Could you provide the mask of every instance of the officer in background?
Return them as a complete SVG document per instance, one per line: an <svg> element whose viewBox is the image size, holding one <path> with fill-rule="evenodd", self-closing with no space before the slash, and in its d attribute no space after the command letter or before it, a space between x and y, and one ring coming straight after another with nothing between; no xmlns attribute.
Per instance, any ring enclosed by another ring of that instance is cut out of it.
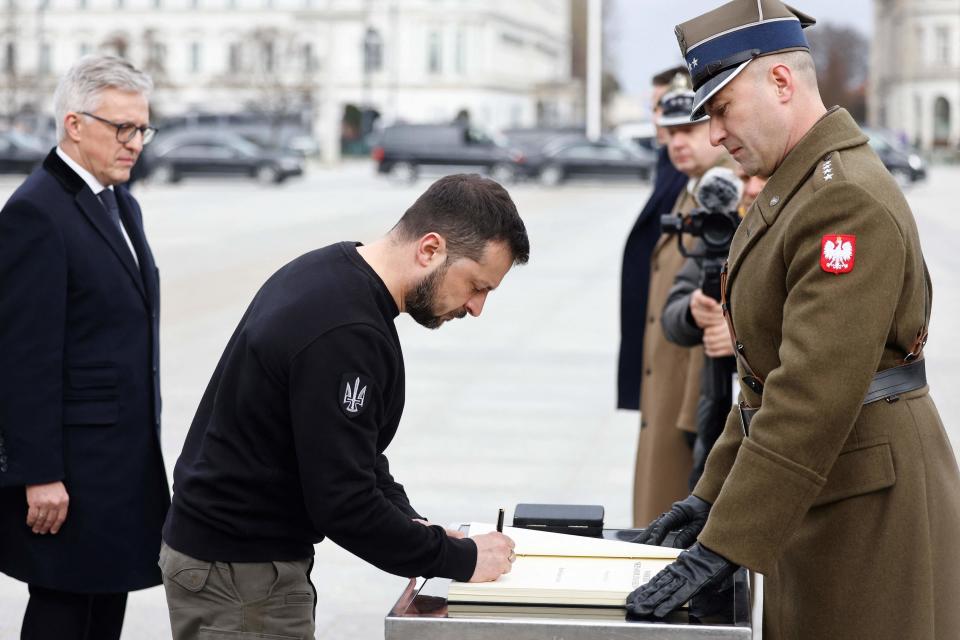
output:
<svg viewBox="0 0 960 640"><path fill-rule="evenodd" d="M728 262L725 298L742 381L741 409L732 412L693 494L651 524L647 542L659 543L667 531L683 528L680 544L698 541L670 566L628 597L628 609L636 616L663 616L742 565L765 575L764 630L765 638L919 638L941 640L960 638L960 566L955 548L960 537L960 476L954 454L926 385L922 355L931 310L931 289L913 216L897 185L845 109L824 107L803 29L815 20L775 0L736 0L677 27L677 35L697 90L695 114L709 113L712 142L726 147L751 175L769 176L769 181L735 234Z"/></svg>
<svg viewBox="0 0 960 640"><path fill-rule="evenodd" d="M688 480L692 465L691 449L694 441L696 425L695 419L703 357L701 348L681 348L666 340L659 320L667 295L684 260L674 236L662 235L655 246L650 259L650 274L643 351L643 377L641 385L641 427L636 458L634 492L634 521L637 526L644 524L689 492ZM687 185L674 204L672 213L685 215L698 206L693 195L701 177L711 168L719 163L730 162L725 150L710 145L707 121L689 122L695 95L692 90L683 88L666 93L661 100L661 113L657 124L667 132L669 156L673 165L687 176ZM687 238L689 250L693 243Z"/></svg>
<svg viewBox="0 0 960 640"><path fill-rule="evenodd" d="M656 126L656 139L658 144L656 173L652 192L629 233L624 250L621 277L620 318L621 337L618 364L618 386L617 409L638 410L643 360L643 344L650 272L650 256L660 236L659 216L670 209L689 179L674 167L670 160L667 148L666 130ZM652 78L652 110L655 122L659 117L661 98L670 88L678 73L689 88L689 76L685 66L680 66L660 72Z"/></svg>

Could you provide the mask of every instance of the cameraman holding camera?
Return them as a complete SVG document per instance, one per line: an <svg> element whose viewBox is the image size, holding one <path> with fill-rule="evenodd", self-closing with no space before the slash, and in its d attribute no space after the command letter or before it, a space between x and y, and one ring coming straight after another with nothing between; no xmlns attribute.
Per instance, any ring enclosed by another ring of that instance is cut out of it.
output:
<svg viewBox="0 0 960 640"><path fill-rule="evenodd" d="M733 349L720 302L703 291L710 288L705 282L705 277L710 270L704 268L705 261L714 260L714 267L727 257L731 237L727 237L723 250L714 258L703 256L707 246L700 240L694 250L695 254L688 258L678 274L668 295L661 319L664 334L669 341L681 346L689 347L702 344L705 358L696 416L697 430L693 453L693 470L688 484L692 490L702 474L706 458L723 429L734 398L732 381L737 368ZM742 185L742 194L735 214L738 222L766 185L766 179L758 176L748 176L740 165L736 164L735 175ZM728 212L715 212L722 215Z"/></svg>
<svg viewBox="0 0 960 640"><path fill-rule="evenodd" d="M695 441L697 404L700 393L700 378L703 361L700 347L687 348L668 342L658 320L677 273L685 260L674 237L663 234L651 254L649 287L643 348L643 372L640 397L641 425L636 462L634 490L634 521L637 526L645 524L689 493L688 480L693 464L691 450ZM695 123L689 122L695 97L692 90L682 88L667 92L661 100L657 125L667 131L669 160L690 179L673 206L673 213L681 219L698 206L694 194L701 177L715 165L732 163L724 149L711 146L706 118Z"/></svg>

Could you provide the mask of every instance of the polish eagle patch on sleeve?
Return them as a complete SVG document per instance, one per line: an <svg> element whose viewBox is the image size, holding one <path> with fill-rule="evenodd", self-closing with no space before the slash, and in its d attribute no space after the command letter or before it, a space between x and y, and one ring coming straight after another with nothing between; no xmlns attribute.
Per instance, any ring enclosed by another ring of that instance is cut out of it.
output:
<svg viewBox="0 0 960 640"><path fill-rule="evenodd" d="M852 235L832 234L823 236L821 243L820 266L826 273L840 274L847 273L853 270L855 261L856 245L856 237Z"/></svg>

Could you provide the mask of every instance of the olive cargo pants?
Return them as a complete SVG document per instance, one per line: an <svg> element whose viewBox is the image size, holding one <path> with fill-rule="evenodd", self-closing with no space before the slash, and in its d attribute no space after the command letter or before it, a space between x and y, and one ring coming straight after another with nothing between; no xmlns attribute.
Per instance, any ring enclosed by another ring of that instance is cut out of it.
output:
<svg viewBox="0 0 960 640"><path fill-rule="evenodd" d="M293 561L231 563L198 560L177 551L162 543L159 564L162 572L174 640L314 640L316 592L309 578L313 558Z"/></svg>

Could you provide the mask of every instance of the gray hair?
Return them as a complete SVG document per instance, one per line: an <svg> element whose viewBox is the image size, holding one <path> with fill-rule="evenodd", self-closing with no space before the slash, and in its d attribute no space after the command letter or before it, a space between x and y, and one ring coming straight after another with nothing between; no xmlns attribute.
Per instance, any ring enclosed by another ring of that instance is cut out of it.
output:
<svg viewBox="0 0 960 640"><path fill-rule="evenodd" d="M83 57L74 64L61 79L54 93L54 110L58 142L65 138L64 119L69 112L92 112L100 106L101 95L104 90L112 88L128 92L149 95L153 88L153 83L149 75L136 69L132 64L119 57L106 55L89 55Z"/></svg>

